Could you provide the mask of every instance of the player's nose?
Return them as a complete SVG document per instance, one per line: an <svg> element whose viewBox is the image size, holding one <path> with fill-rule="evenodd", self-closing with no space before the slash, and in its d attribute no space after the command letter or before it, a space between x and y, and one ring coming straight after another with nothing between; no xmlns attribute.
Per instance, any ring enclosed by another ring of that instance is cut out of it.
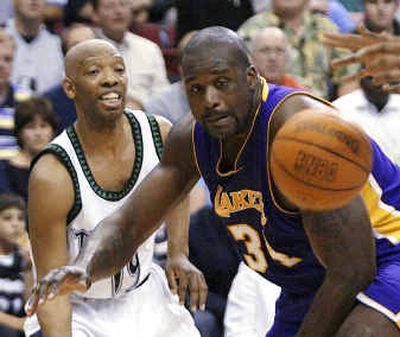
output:
<svg viewBox="0 0 400 337"><path fill-rule="evenodd" d="M204 98L206 107L209 108L214 108L220 105L221 104L220 99L218 92L218 91L215 87L211 86L208 86L207 88L206 86Z"/></svg>
<svg viewBox="0 0 400 337"><path fill-rule="evenodd" d="M120 80L116 73L112 70L104 70L102 78L102 85L109 87L114 86L118 84Z"/></svg>

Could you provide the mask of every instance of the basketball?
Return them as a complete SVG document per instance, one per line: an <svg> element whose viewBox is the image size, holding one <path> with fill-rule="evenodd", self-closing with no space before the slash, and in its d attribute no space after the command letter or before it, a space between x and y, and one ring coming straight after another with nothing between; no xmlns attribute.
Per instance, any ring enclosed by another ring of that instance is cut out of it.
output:
<svg viewBox="0 0 400 337"><path fill-rule="evenodd" d="M365 183L371 170L372 164L372 151L368 137L362 129L355 125L342 119L334 109L306 109L293 116L281 127L272 143L270 167L273 179L282 194L302 210L319 211L336 209L344 205L357 195Z"/></svg>

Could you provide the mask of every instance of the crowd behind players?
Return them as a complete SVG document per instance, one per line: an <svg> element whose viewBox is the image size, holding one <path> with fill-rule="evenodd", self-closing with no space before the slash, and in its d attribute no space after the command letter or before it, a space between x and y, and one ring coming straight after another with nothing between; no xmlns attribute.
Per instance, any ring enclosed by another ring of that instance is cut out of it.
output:
<svg viewBox="0 0 400 337"><path fill-rule="evenodd" d="M0 5L0 272L0 333L1 337L22 336L24 293L30 289L32 282L29 242L25 228L25 206L30 163L36 154L42 150L51 139L73 123L76 118L74 106L62 89L63 69L63 57L68 50L81 41L94 38L104 39L115 45L121 53L126 64L128 80L128 107L164 116L173 123L190 111L180 76L180 56L185 45L196 30L213 25L220 25L236 30L248 45L253 61L262 75L269 82L300 88L332 101L345 117L362 125L395 161L400 162L400 138L396 129L400 123L400 95L386 93L368 77L358 81L343 81L344 76L353 74L354 66L336 71L331 68L331 61L347 52L330 48L321 43L323 32L357 32L359 22L372 32L400 35L400 25L396 18L399 14L397 0L298 0L289 2L281 0L66 0L1 0ZM209 288L206 310L195 314L195 321L202 335L208 337L231 336L264 336L271 322L261 317L272 317L268 312L273 312L273 301L266 303L263 298L275 298L280 290L267 283L242 264L214 215L203 186L199 184L191 196L190 259L204 272ZM163 265L166 241L165 231L161 228L158 233L155 258Z"/></svg>

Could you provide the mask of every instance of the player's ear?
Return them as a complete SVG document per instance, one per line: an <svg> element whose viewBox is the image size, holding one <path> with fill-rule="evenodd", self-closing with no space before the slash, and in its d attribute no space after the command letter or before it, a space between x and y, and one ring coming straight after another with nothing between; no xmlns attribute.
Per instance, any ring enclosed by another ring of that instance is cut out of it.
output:
<svg viewBox="0 0 400 337"><path fill-rule="evenodd" d="M257 70L254 65L250 65L247 69L246 74L247 72L247 80L248 84L251 89L255 89L257 84L259 81L259 75Z"/></svg>
<svg viewBox="0 0 400 337"><path fill-rule="evenodd" d="M63 87L64 91L66 94L68 98L73 99L75 98L75 89L73 81L68 77L66 76L63 81Z"/></svg>

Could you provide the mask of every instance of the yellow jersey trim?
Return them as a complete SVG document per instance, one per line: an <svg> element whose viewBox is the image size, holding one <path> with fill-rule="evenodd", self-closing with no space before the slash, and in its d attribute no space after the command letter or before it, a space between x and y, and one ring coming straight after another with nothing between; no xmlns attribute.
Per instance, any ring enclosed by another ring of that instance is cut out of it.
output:
<svg viewBox="0 0 400 337"><path fill-rule="evenodd" d="M363 188L361 194L368 212L375 237L379 239L385 238L393 244L398 244L400 241L400 211L396 209L392 206L385 203L382 199L382 190L378 183L371 173L367 182Z"/></svg>

